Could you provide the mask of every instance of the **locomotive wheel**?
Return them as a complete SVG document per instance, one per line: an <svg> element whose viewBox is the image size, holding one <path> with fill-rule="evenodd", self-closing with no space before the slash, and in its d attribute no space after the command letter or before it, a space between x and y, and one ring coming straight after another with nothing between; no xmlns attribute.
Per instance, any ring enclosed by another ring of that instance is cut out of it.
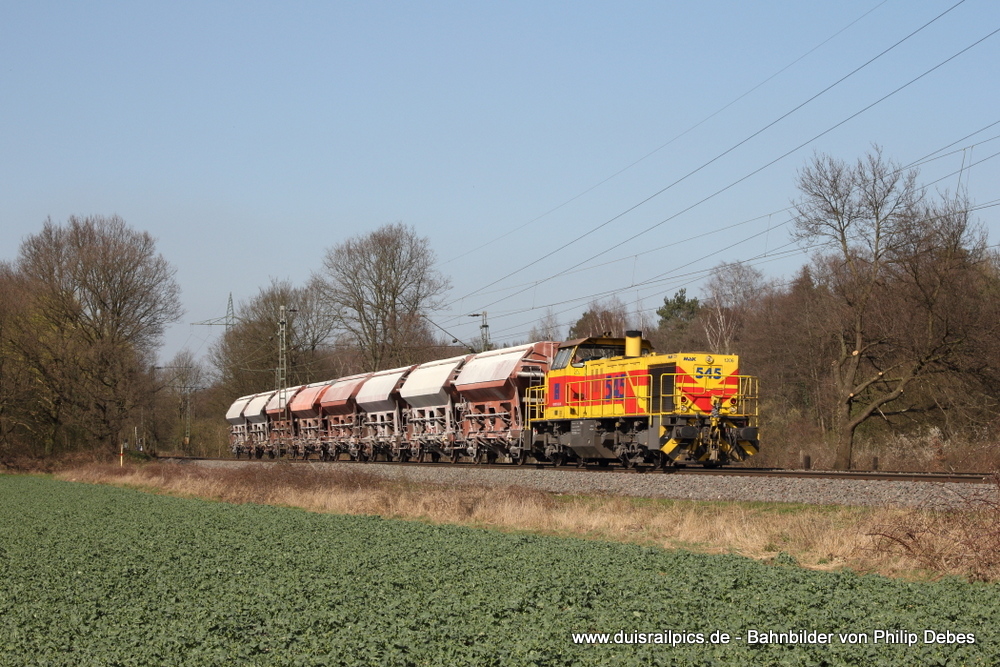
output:
<svg viewBox="0 0 1000 667"><path fill-rule="evenodd" d="M554 467L559 467L565 464L566 459L565 454L559 453L555 453L550 456L551 463L552 462Z"/></svg>
<svg viewBox="0 0 1000 667"><path fill-rule="evenodd" d="M621 464L623 468L627 469L631 469L635 467L635 464L631 458L626 454L620 457Z"/></svg>

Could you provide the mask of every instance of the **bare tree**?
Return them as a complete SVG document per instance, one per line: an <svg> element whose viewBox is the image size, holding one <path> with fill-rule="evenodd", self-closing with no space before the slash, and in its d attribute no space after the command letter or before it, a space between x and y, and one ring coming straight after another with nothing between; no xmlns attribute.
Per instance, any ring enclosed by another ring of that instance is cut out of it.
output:
<svg viewBox="0 0 1000 667"><path fill-rule="evenodd" d="M30 430L34 424L28 417L32 403L31 390L35 382L25 365L20 362L12 337L16 329L16 321L23 312L23 301L13 267L6 263L0 263L0 459L13 452L20 436L30 436Z"/></svg>
<svg viewBox="0 0 1000 667"><path fill-rule="evenodd" d="M193 453L191 438L192 428L199 401L198 396L206 388L207 376L203 365L189 349L183 349L177 353L165 365L156 367L155 380L157 395L154 407L155 417L152 421L153 441L158 443L178 445L182 451Z"/></svg>
<svg viewBox="0 0 1000 667"><path fill-rule="evenodd" d="M435 258L427 237L419 237L412 227L399 223L385 225L370 233L349 239L329 249L325 256L323 273L318 277L327 303L336 316L339 325L359 348L366 370L377 370L420 359L426 349L435 345L434 337L425 319L428 314L440 306L440 299L450 286L449 281L434 268Z"/></svg>
<svg viewBox="0 0 1000 667"><path fill-rule="evenodd" d="M701 308L702 320L710 348L715 351L723 353L735 353L735 346L748 314L762 296L766 286L763 274L751 266L736 261L736 263L722 263L714 269L706 287L707 295Z"/></svg>
<svg viewBox="0 0 1000 667"><path fill-rule="evenodd" d="M34 376L36 390L31 402L34 413L24 425L37 431L43 423L46 451L51 451L61 430L64 443L84 437L114 447L123 427L136 409L147 401L151 389L150 366L166 325L180 317L179 289L174 278L175 270L157 251L151 235L130 229L120 217L71 217L64 227L47 220L41 232L24 240L11 277L19 306L4 342L10 354Z"/></svg>
<svg viewBox="0 0 1000 667"><path fill-rule="evenodd" d="M856 429L872 416L915 409L913 405L898 405L907 389L929 375L945 372L960 354L974 329L985 326L973 303L983 292L985 248L982 236L971 223L965 204L945 201L932 203L917 183L917 174L884 159L877 147L853 166L826 156L817 156L800 172L795 233L798 238L825 250L814 259L814 274L829 296L827 307L837 325L829 334L834 342L831 362L834 403L833 425L837 436L835 468L850 468Z"/></svg>
<svg viewBox="0 0 1000 667"><path fill-rule="evenodd" d="M235 326L224 334L209 351L209 358L216 371L218 381L230 395L243 395L274 387L279 357L278 331L282 308L285 307L288 383L294 385L334 376L328 362L332 352L337 320L321 293L322 286L314 280L304 287L295 287L288 281L272 280L271 284L249 300L238 305Z"/></svg>
<svg viewBox="0 0 1000 667"><path fill-rule="evenodd" d="M627 306L615 295L604 301L592 301L585 312L571 327L567 335L568 339L573 339L591 336L600 336L606 334L613 336L624 336L625 331L632 328L633 324Z"/></svg>
<svg viewBox="0 0 1000 667"><path fill-rule="evenodd" d="M562 340L561 335L562 328L552 307L551 306L546 309L545 313L538 323L531 328L528 337L528 341L543 341L548 340L557 341Z"/></svg>

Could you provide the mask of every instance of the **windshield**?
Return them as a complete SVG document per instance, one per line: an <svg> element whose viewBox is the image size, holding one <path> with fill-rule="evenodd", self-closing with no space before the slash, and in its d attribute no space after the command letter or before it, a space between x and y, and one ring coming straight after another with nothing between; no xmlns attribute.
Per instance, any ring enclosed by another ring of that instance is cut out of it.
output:
<svg viewBox="0 0 1000 667"><path fill-rule="evenodd" d="M551 368L554 370L564 369L569 363L569 361L575 348L563 348L558 351L554 359Z"/></svg>
<svg viewBox="0 0 1000 667"><path fill-rule="evenodd" d="M574 366L582 365L582 363L594 360L615 357L624 357L625 349L624 345L581 345L577 347L575 355L572 362Z"/></svg>

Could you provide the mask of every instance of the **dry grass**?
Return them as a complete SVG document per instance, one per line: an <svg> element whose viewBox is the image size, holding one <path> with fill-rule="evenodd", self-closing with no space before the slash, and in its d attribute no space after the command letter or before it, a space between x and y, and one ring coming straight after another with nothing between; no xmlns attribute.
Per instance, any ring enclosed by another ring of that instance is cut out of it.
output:
<svg viewBox="0 0 1000 667"><path fill-rule="evenodd" d="M929 570L940 573L961 576L980 581L1000 581L1000 475L994 474L992 492L988 496L965 494L959 507L936 511L911 510L882 525L876 527L872 532L875 539L874 547L878 552L904 554Z"/></svg>
<svg viewBox="0 0 1000 667"><path fill-rule="evenodd" d="M370 514L396 518L658 545L668 548L684 548L707 553L735 553L758 559L792 556L803 566L819 569L849 568L894 576L929 577L928 562L907 551L884 549L882 529L914 515L912 511L877 508L830 507L782 504L654 500L609 496L563 496L522 488L449 487L387 480L354 468L322 469L285 465L209 468L165 464L127 465L89 464L55 474L58 478L71 481L113 484L235 503L247 502L297 507L311 511L350 514Z"/></svg>

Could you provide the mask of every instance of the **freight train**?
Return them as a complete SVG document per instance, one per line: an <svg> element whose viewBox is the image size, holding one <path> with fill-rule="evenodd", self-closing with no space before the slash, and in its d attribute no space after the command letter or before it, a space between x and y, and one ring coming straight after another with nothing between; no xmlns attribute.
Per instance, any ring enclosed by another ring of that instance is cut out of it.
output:
<svg viewBox="0 0 1000 667"><path fill-rule="evenodd" d="M640 332L630 330L623 339L609 336L531 343L239 397L227 411L232 451L237 458L316 457L322 460L492 462L607 465L668 467L692 463L712 467L745 460L759 451L758 378L740 374L737 355L701 353L656 354Z"/></svg>

